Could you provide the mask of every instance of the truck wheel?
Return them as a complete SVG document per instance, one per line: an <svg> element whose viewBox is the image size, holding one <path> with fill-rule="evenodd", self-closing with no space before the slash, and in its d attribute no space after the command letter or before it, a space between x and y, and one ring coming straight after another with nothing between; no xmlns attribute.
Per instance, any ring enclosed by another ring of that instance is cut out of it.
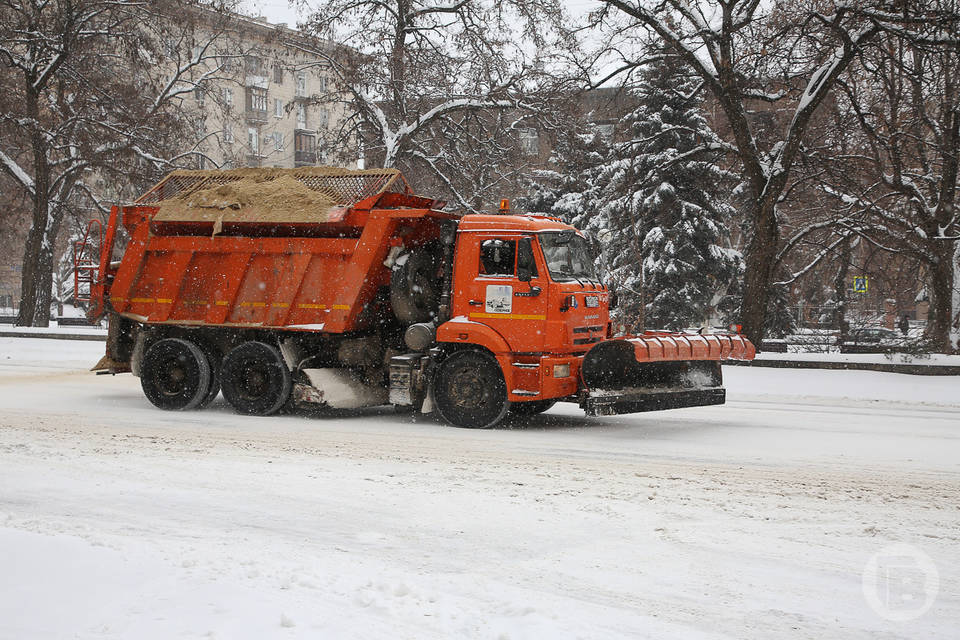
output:
<svg viewBox="0 0 960 640"><path fill-rule="evenodd" d="M395 315L401 323L407 325L429 321L435 317L439 302L439 293L442 276L436 251L429 246L425 246L404 254L398 258L391 275L390 290L391 305Z"/></svg>
<svg viewBox="0 0 960 640"><path fill-rule="evenodd" d="M547 411L556 404L557 400L552 399L540 400L524 402L510 402L509 411L513 414L519 416L532 416Z"/></svg>
<svg viewBox="0 0 960 640"><path fill-rule="evenodd" d="M206 358L197 346L187 341L174 338L166 338L156 342L146 351L140 371L141 384L145 395L152 404L164 410L189 410L198 407L207 394L210 383L210 369Z"/></svg>
<svg viewBox="0 0 960 640"><path fill-rule="evenodd" d="M292 376L279 351L274 347L262 342L253 341L243 343L232 350L224 357L221 369L221 385L224 397L238 413L253 415L271 415L284 406L290 396L292 385Z"/></svg>
<svg viewBox="0 0 960 640"><path fill-rule="evenodd" d="M219 395L220 389L220 381L222 358L218 350L205 341L198 341L197 345L204 355L208 363L210 370L210 380L206 394L199 404L197 408L202 409L210 405L215 398Z"/></svg>
<svg viewBox="0 0 960 640"><path fill-rule="evenodd" d="M437 409L444 420L457 427L472 428L491 428L505 416L509 406L504 378L499 365L493 357L478 351L466 350L455 352L438 366L434 379L434 397Z"/></svg>

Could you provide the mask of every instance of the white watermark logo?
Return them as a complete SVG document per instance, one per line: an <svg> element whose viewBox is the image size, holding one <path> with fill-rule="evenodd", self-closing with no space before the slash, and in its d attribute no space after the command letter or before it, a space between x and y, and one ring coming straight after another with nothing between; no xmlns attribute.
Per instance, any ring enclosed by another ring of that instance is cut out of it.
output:
<svg viewBox="0 0 960 640"><path fill-rule="evenodd" d="M939 592L939 574L931 558L918 548L907 544L894 544L883 548L868 560L863 570L862 581L864 597L872 609L881 617L889 621L902 622L913 620L927 612L933 604Z"/></svg>

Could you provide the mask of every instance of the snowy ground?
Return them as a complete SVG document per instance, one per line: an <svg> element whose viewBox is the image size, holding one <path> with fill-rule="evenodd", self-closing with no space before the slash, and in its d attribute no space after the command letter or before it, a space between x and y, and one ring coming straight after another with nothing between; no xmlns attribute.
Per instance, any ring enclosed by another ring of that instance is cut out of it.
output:
<svg viewBox="0 0 960 640"><path fill-rule="evenodd" d="M865 372L730 367L724 370L730 398L727 405L588 420L572 405L560 406L535 420L490 431L462 431L382 410L337 415L240 418L219 401L202 413L166 413L149 406L132 376L98 377L82 371L102 355L103 343L0 337L0 639L42 638L956 638L960 617L960 379ZM905 543L933 559L940 589L928 612L909 622L892 620L924 595L910 586L931 573L884 574L888 605L877 612L867 603L862 578L867 562L891 543Z"/></svg>
<svg viewBox="0 0 960 640"><path fill-rule="evenodd" d="M960 355L895 353L887 354L882 353L870 354L841 354L837 349L832 351L814 352L791 352L787 353L769 352L763 352L756 355L757 359L767 360L819 361L834 362L873 363L908 364L947 366L960 366Z"/></svg>

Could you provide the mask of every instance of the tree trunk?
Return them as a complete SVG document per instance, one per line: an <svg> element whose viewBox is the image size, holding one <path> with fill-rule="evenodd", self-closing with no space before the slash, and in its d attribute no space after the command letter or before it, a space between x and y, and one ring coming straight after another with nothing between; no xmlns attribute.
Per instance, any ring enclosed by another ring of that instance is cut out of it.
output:
<svg viewBox="0 0 960 640"><path fill-rule="evenodd" d="M54 234L48 235L48 223L45 198L36 198L44 208L43 213L38 213L35 205L33 221L28 237L24 254L21 284L21 299L17 325L44 327L49 326L52 282Z"/></svg>
<svg viewBox="0 0 960 640"><path fill-rule="evenodd" d="M50 208L51 168L47 161L46 142L38 125L34 125L31 140L34 173L32 222L24 253L21 282L21 300L16 326L49 327L54 245L59 224ZM26 96L26 111L31 121L38 124L40 112L40 97L36 90L28 90Z"/></svg>
<svg viewBox="0 0 960 640"><path fill-rule="evenodd" d="M954 241L953 270L952 314L951 336L953 346L956 352L960 354L960 241Z"/></svg>
<svg viewBox="0 0 960 640"><path fill-rule="evenodd" d="M929 280L930 296L930 306L927 326L925 332L925 337L930 343L931 349L941 353L950 353L952 349L950 337L953 317L954 274L955 268L953 263L955 250L954 242L940 241L931 247L931 251L936 253L938 259L935 264L930 265Z"/></svg>
<svg viewBox="0 0 960 640"><path fill-rule="evenodd" d="M741 323L743 333L756 345L760 344L764 335L764 325L770 298L770 289L779 241L779 232L772 203L763 207L756 198L753 212L747 212L749 217L757 221L753 226L753 233L744 251L745 274L741 307Z"/></svg>
<svg viewBox="0 0 960 640"><path fill-rule="evenodd" d="M848 324L846 320L847 294L847 282L851 253L851 244L848 236L843 242L840 248L840 262L834 284L835 290L836 305L834 315L834 328L838 330L839 340L841 344L847 341L848 337Z"/></svg>

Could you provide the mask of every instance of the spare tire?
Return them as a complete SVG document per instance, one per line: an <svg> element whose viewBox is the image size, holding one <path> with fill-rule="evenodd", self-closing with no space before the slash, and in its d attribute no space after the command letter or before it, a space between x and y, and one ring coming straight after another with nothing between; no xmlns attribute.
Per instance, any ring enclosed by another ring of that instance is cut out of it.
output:
<svg viewBox="0 0 960 640"><path fill-rule="evenodd" d="M400 322L406 325L430 321L437 316L443 276L442 272L439 245L429 244L424 246L415 248L402 254L397 258L393 268L390 285L390 294L391 304L394 314Z"/></svg>

